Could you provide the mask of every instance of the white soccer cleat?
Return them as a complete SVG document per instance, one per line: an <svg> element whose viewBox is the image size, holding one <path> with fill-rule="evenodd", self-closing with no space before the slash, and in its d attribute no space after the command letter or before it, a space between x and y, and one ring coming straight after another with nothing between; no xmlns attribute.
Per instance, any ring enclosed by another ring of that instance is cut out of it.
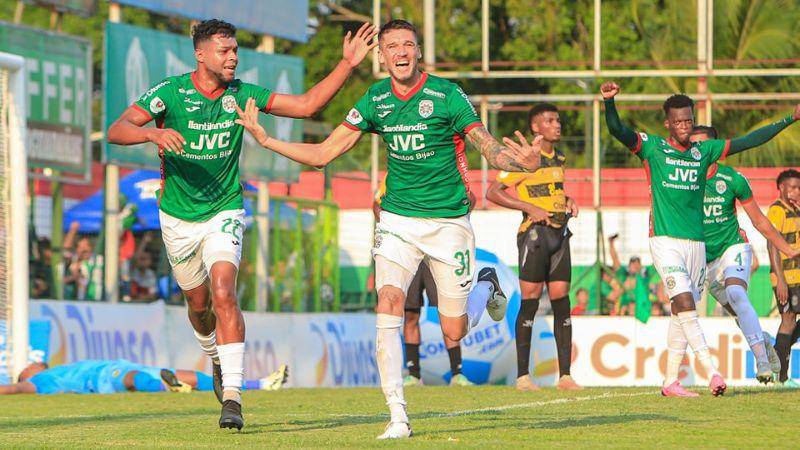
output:
<svg viewBox="0 0 800 450"><path fill-rule="evenodd" d="M403 422L390 422L386 427L385 432L376 438L380 440L391 439L403 439L408 438L412 436L412 431L409 423Z"/></svg>
<svg viewBox="0 0 800 450"><path fill-rule="evenodd" d="M478 282L485 281L492 283L493 287L493 292L491 297L488 301L486 307L487 312L494 321L500 321L505 318L508 301L500 286L495 269L493 268L485 267L478 273Z"/></svg>
<svg viewBox="0 0 800 450"><path fill-rule="evenodd" d="M264 390L278 390L287 382L288 378L288 366L284 364L279 367L277 371L273 372L266 377L259 380L259 389Z"/></svg>
<svg viewBox="0 0 800 450"><path fill-rule="evenodd" d="M773 373L771 365L767 360L763 362L757 362L757 372L756 379L761 383L765 385L773 381Z"/></svg>
<svg viewBox="0 0 800 450"><path fill-rule="evenodd" d="M767 352L771 369L773 373L780 373L781 366L780 359L772 344L774 338L767 332L763 332L764 342Z"/></svg>

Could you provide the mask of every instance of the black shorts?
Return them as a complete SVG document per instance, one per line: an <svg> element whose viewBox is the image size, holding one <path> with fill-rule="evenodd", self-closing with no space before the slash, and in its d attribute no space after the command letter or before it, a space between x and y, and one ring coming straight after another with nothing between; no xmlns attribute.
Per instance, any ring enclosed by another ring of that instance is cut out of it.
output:
<svg viewBox="0 0 800 450"><path fill-rule="evenodd" d="M438 294L434 278L427 264L421 262L415 275L409 287L406 297L405 310L419 310L424 306L423 291L427 293L429 301L429 306L434 307L438 307Z"/></svg>
<svg viewBox="0 0 800 450"><path fill-rule="evenodd" d="M778 310L781 314L791 312L800 313L800 286L793 286L788 288L788 300L786 304L780 304L777 299L777 290L773 288L775 295Z"/></svg>
<svg viewBox="0 0 800 450"><path fill-rule="evenodd" d="M518 235L517 240L519 255L518 259L520 280L533 283L556 281L571 282L571 262L569 241L572 234L567 227L556 228L540 224L535 224L526 231Z"/></svg>

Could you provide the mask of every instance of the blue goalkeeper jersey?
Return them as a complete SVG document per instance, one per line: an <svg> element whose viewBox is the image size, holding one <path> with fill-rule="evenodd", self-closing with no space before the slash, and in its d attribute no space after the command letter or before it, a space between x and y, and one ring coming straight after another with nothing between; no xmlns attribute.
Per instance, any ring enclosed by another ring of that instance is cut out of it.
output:
<svg viewBox="0 0 800 450"><path fill-rule="evenodd" d="M127 391L123 382L125 374L131 371L138 371L156 375L154 377L161 378L157 373L162 369L137 364L124 360L86 360L70 364L58 366L47 369L32 377L28 381L35 385L38 394L76 393L82 394L89 393L99 393L103 394Z"/></svg>

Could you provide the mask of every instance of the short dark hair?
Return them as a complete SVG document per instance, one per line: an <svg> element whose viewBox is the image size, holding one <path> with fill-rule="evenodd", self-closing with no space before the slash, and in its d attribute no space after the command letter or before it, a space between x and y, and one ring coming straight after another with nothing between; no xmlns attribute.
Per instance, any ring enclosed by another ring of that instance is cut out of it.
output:
<svg viewBox="0 0 800 450"><path fill-rule="evenodd" d="M220 34L225 37L235 37L237 29L234 25L218 19L209 19L199 23L192 28L192 37L195 50L202 41L210 40L213 35Z"/></svg>
<svg viewBox="0 0 800 450"><path fill-rule="evenodd" d="M788 169L783 171L778 175L776 183L777 187L780 188L780 185L785 181L792 178L796 178L800 179L800 172L794 169Z"/></svg>
<svg viewBox="0 0 800 450"><path fill-rule="evenodd" d="M378 40L380 40L384 34L388 32L388 31L402 29L409 30L413 32L418 41L418 33L416 27L411 23L405 20L399 19L393 19L381 26L378 35Z"/></svg>
<svg viewBox="0 0 800 450"><path fill-rule="evenodd" d="M693 100L689 97L683 94L675 94L666 99L666 100L663 104L663 109L665 114L668 114L670 109L678 109L688 107L694 110L694 104Z"/></svg>
<svg viewBox="0 0 800 450"><path fill-rule="evenodd" d="M545 112L554 112L559 113L558 108L554 104L548 103L538 103L533 105L529 111L528 116L528 124L529 126L534 117Z"/></svg>
<svg viewBox="0 0 800 450"><path fill-rule="evenodd" d="M694 135L700 134L704 134L708 136L712 139L718 139L718 132L713 126L697 125L694 126L691 134Z"/></svg>

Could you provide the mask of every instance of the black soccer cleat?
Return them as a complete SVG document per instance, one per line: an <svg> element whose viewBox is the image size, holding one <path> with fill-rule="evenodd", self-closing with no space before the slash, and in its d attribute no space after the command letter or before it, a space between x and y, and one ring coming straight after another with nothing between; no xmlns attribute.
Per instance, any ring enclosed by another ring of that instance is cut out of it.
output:
<svg viewBox="0 0 800 450"><path fill-rule="evenodd" d="M222 378L221 365L212 362L213 388L214 394L221 405L223 402L223 393Z"/></svg>
<svg viewBox="0 0 800 450"><path fill-rule="evenodd" d="M222 408L219 423L220 428L226 428L230 429L235 428L240 431L244 424L244 423L241 411L241 404L233 400L227 400L222 403Z"/></svg>

